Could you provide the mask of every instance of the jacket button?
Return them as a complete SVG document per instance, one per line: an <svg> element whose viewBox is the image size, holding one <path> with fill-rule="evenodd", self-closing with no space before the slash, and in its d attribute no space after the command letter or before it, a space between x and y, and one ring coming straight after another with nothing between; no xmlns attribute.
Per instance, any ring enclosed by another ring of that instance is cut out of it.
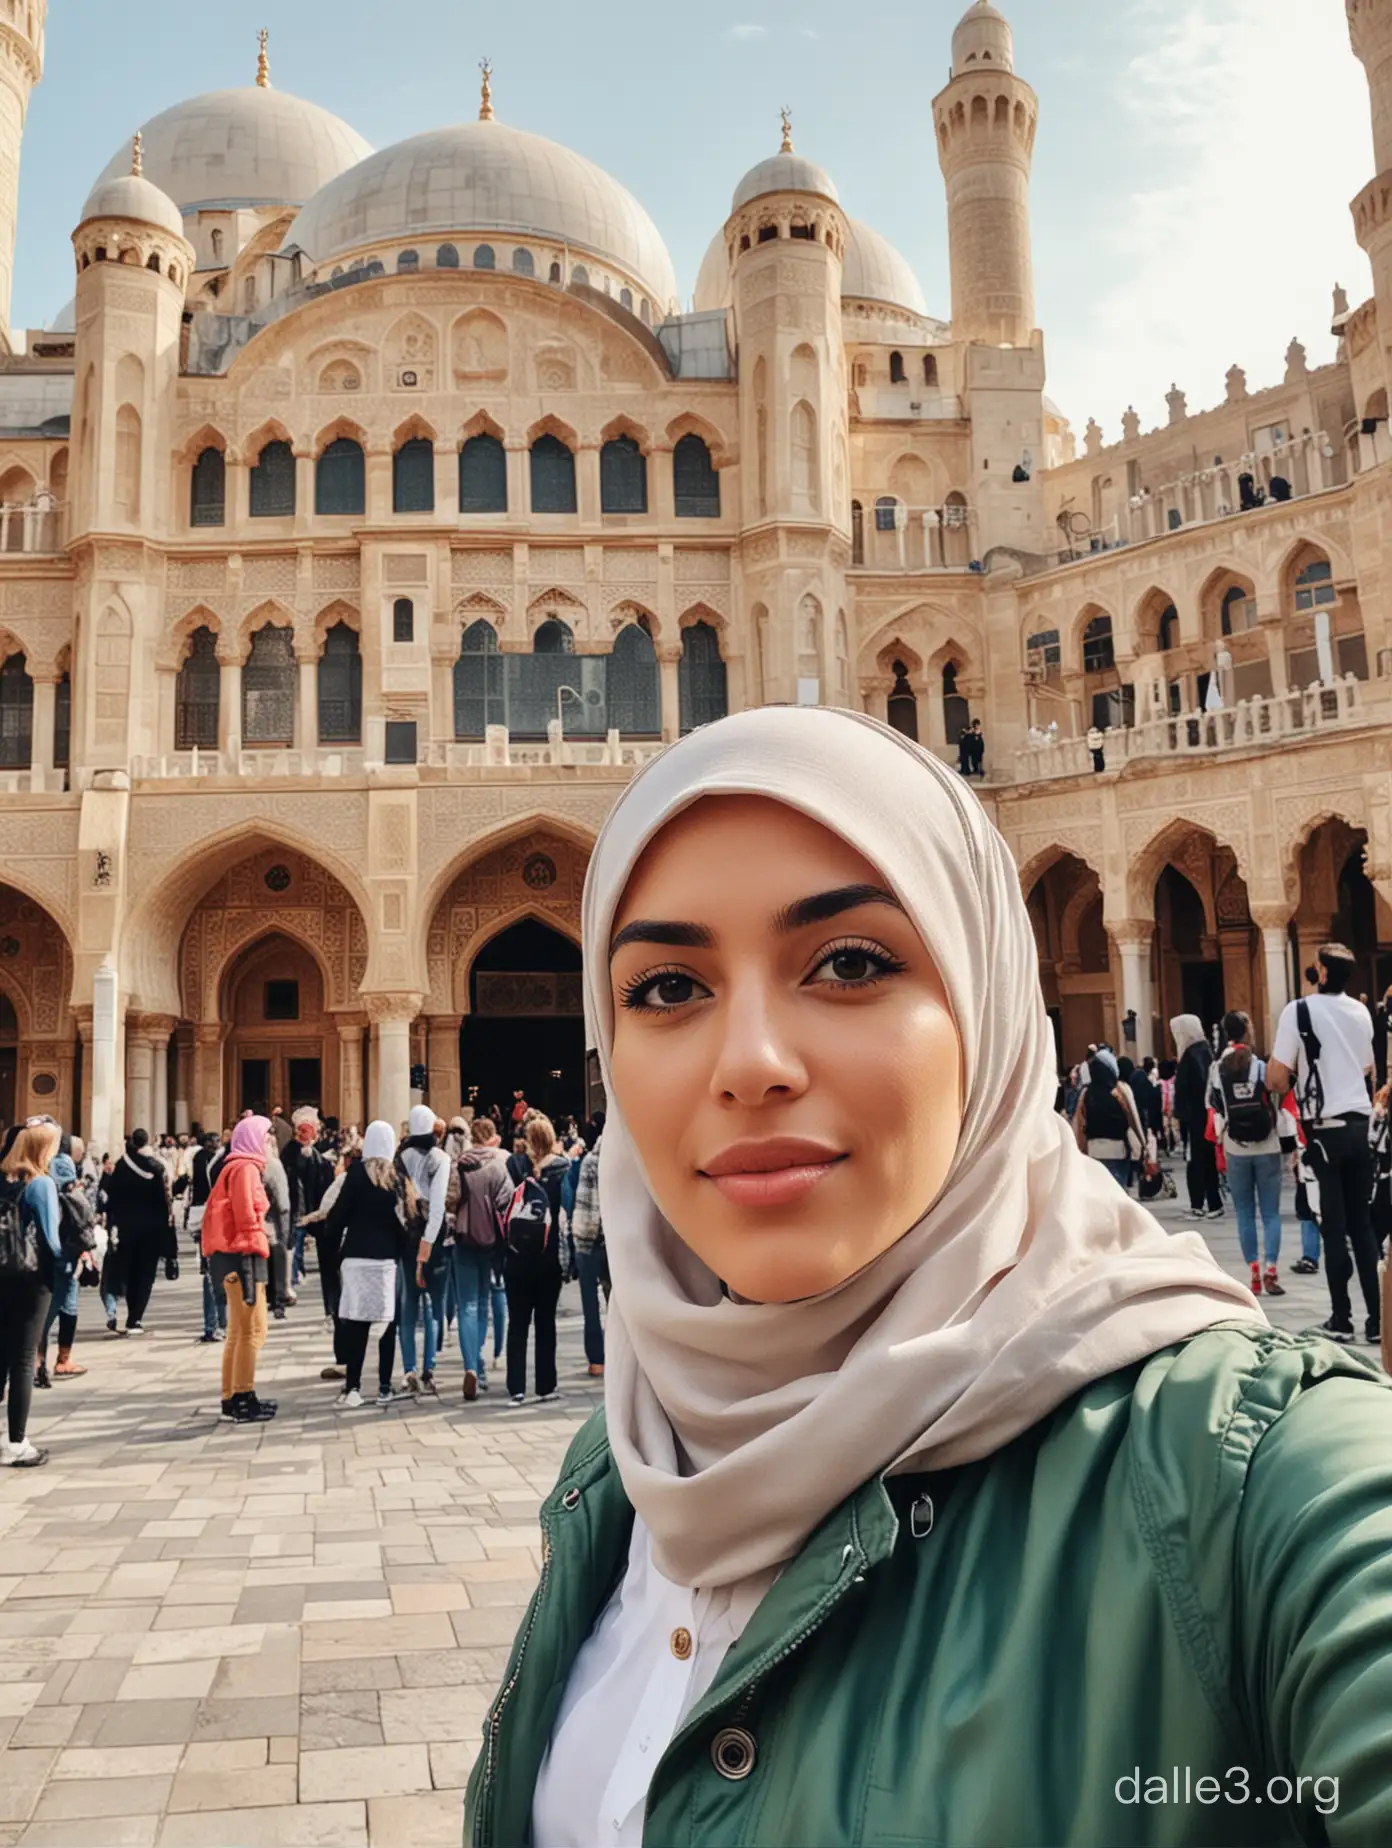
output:
<svg viewBox="0 0 1392 1848"><path fill-rule="evenodd" d="M711 1756L715 1768L720 1775L730 1781L740 1781L751 1773L755 1764L757 1748L755 1739L746 1729L731 1726L718 1732L712 1741Z"/></svg>

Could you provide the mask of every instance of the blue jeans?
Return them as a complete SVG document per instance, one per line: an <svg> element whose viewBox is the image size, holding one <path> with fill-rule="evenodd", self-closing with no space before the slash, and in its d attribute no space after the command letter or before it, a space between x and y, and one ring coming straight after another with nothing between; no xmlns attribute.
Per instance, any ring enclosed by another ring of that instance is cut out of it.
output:
<svg viewBox="0 0 1392 1848"><path fill-rule="evenodd" d="M416 1331L421 1311L425 1306L424 1372L433 1374L441 1340L443 1303L448 1264L442 1263L428 1279L426 1289L419 1288L415 1262L399 1265L399 1295L398 1330L403 1369L410 1374L417 1371Z"/></svg>
<svg viewBox="0 0 1392 1848"><path fill-rule="evenodd" d="M459 1342L464 1369L485 1378L484 1351L492 1286L492 1253L488 1250L457 1242L450 1247L457 1308Z"/></svg>
<svg viewBox="0 0 1392 1848"><path fill-rule="evenodd" d="M227 1305L225 1295L214 1288L210 1272L205 1269L202 1276L203 1318L203 1332L205 1336L214 1336L220 1328L225 1334L227 1326Z"/></svg>
<svg viewBox="0 0 1392 1848"><path fill-rule="evenodd" d="M307 1228L302 1225L297 1225L294 1230L291 1284L293 1289L306 1275L305 1260L304 1254Z"/></svg>
<svg viewBox="0 0 1392 1848"><path fill-rule="evenodd" d="M41 1359L46 1352L49 1335L53 1324L60 1314L76 1318L79 1305L79 1287L75 1267L72 1263L63 1262L54 1283L39 1345L39 1354Z"/></svg>
<svg viewBox="0 0 1392 1848"><path fill-rule="evenodd" d="M577 1248L576 1259L584 1326L584 1345L587 1363L603 1365L605 1358L604 1334L599 1303L601 1280L607 1280L607 1253L596 1247L587 1251Z"/></svg>
<svg viewBox="0 0 1392 1848"><path fill-rule="evenodd" d="M1280 1208L1282 1159L1279 1153L1254 1155L1227 1155L1227 1180L1235 1211L1239 1240L1245 1261L1249 1264L1260 1262L1256 1222L1258 1209L1262 1220L1267 1265L1275 1265L1279 1260L1282 1230Z"/></svg>
<svg viewBox="0 0 1392 1848"><path fill-rule="evenodd" d="M1319 1229L1316 1223L1307 1219L1300 1219L1299 1224L1301 1240L1302 1255L1309 1263L1319 1263L1321 1251Z"/></svg>

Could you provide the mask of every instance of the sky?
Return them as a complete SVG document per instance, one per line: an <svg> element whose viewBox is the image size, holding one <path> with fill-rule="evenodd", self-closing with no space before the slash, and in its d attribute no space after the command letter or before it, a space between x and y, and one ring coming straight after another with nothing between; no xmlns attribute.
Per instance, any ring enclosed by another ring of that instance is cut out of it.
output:
<svg viewBox="0 0 1392 1848"><path fill-rule="evenodd" d="M792 108L795 146L830 171L846 209L890 237L916 268L932 314L950 315L945 201L935 155L931 100L948 78L951 32L966 0L882 0L866 11L829 0L711 0L693 11L632 0L540 0L493 10L434 0L383 9L378 0L260 0L211 8L179 0L50 0L45 77L31 104L23 150L13 324L44 326L73 294L70 234L96 175L141 122L181 99L254 80L257 28L270 27L272 82L340 114L376 147L477 114L479 57L492 58L498 118L571 146L634 191L667 240L687 306L703 251L722 224L739 176L778 146L780 106ZM1252 390L1281 381L1285 348L1298 335L1315 366L1334 358L1330 301L1337 280L1355 306L1371 292L1370 269L1354 238L1348 203L1374 174L1366 84L1349 45L1342 0L1001 0L1015 31L1015 67L1041 98L1031 197L1038 322L1045 332L1049 392L1078 430L1094 415L1111 442L1131 404L1147 429L1165 420L1164 394L1177 383L1194 411L1222 401L1227 368L1242 364Z"/></svg>

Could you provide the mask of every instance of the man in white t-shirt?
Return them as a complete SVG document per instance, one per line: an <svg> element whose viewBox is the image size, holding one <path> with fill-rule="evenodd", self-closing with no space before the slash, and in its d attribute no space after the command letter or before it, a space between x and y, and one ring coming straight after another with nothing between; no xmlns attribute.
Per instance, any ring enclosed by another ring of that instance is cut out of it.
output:
<svg viewBox="0 0 1392 1848"><path fill-rule="evenodd" d="M1368 1138L1370 1104L1366 1079L1374 1064L1372 1021L1368 1009L1345 992L1356 970L1352 954L1344 945L1329 943L1319 949L1320 992L1283 1008L1267 1072L1268 1089L1278 1097L1293 1086L1307 1140L1307 1156L1319 1185L1319 1219L1333 1313L1321 1331L1345 1345L1355 1340L1348 1283L1356 1265L1367 1312L1365 1339L1376 1344L1381 1337L1377 1247L1369 1213L1374 1164ZM1310 1029L1319 1047L1313 1068L1301 1034L1298 1013L1308 1007Z"/></svg>

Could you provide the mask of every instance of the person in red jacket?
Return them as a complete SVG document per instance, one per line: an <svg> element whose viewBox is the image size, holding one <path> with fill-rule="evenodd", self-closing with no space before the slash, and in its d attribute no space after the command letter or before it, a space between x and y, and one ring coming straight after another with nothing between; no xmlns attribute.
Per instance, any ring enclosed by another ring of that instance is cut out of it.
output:
<svg viewBox="0 0 1392 1848"><path fill-rule="evenodd" d="M216 1293L227 1297L228 1323L222 1368L222 1418L241 1423L265 1422L276 1414L276 1402L259 1400L254 1390L257 1353L266 1341L269 1243L265 1222L270 1205L262 1177L266 1162L275 1147L273 1128L268 1118L252 1115L238 1122L205 1208L201 1231L202 1249Z"/></svg>

